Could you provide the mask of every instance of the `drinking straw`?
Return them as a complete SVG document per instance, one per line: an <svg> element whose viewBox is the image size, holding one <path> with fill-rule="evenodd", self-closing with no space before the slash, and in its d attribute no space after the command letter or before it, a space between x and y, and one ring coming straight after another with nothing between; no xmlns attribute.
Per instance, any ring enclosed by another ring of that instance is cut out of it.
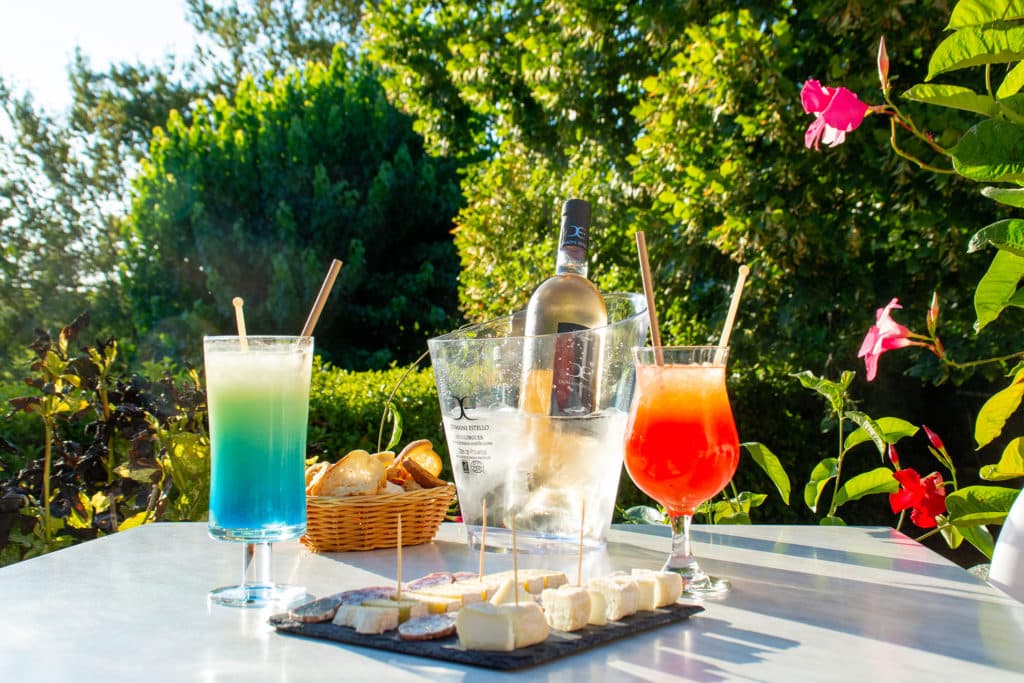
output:
<svg viewBox="0 0 1024 683"><path fill-rule="evenodd" d="M583 552L584 534L585 512L585 500L581 502L581 515L579 541L578 551L577 574L577 586L582 586L582 562Z"/></svg>
<svg viewBox="0 0 1024 683"><path fill-rule="evenodd" d="M639 230L636 234L636 239L640 261L642 281L647 302L652 340L652 344L655 350L656 363L659 365L664 364L657 313L654 298L653 286L644 232Z"/></svg>
<svg viewBox="0 0 1024 683"><path fill-rule="evenodd" d="M750 270L746 264L740 266L737 280L735 288L733 292L723 331L718 346L723 348L729 346L728 345L745 282ZM724 354L721 350L717 353L716 364L720 364L720 357Z"/></svg>
<svg viewBox="0 0 1024 683"><path fill-rule="evenodd" d="M301 336L311 336L314 328L322 311L337 276L342 266L342 262L337 259L333 259L309 315L301 332Z"/></svg>
<svg viewBox="0 0 1024 683"><path fill-rule="evenodd" d="M243 310L244 303L242 298L235 296L232 301L235 311L236 324L240 343L240 349L247 352L248 345Z"/></svg>

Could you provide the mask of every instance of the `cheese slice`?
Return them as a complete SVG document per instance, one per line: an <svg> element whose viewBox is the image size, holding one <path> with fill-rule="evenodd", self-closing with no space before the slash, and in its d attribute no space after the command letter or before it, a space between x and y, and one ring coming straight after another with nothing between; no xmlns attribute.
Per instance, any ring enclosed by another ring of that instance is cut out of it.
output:
<svg viewBox="0 0 1024 683"><path fill-rule="evenodd" d="M538 595L546 588L556 588L569 582L564 572L542 569L519 569L518 574L519 583L527 592ZM486 575L483 579L500 585L515 574L512 570Z"/></svg>
<svg viewBox="0 0 1024 683"><path fill-rule="evenodd" d="M516 584L514 578L510 576L503 582L490 598L489 602L494 605L507 604L515 604L517 597L517 592L519 602L535 602L534 595L530 593L521 585Z"/></svg>
<svg viewBox="0 0 1024 683"><path fill-rule="evenodd" d="M416 592L421 595L427 595L459 600L463 606L485 601L489 596L489 592L493 592L497 588L477 581L460 581L456 583L426 587Z"/></svg>
<svg viewBox="0 0 1024 683"><path fill-rule="evenodd" d="M403 597L407 597L415 600L425 605L429 614L441 614L453 612L457 612L463 605L463 601L461 597L448 597L423 593L419 591L403 591Z"/></svg>
<svg viewBox="0 0 1024 683"><path fill-rule="evenodd" d="M384 598L382 599L374 599L363 602L363 606L386 607L396 607L399 611L399 623L403 623L409 619L424 616L428 613L428 608L426 604L418 600L405 598L400 601Z"/></svg>
<svg viewBox="0 0 1024 683"><path fill-rule="evenodd" d="M586 626L589 620L591 612L591 598L587 589L579 586L563 585L556 589L545 589L541 594L541 601L546 621L552 629L569 632L578 630Z"/></svg>
<svg viewBox="0 0 1024 683"><path fill-rule="evenodd" d="M654 607L662 607L673 604L681 597L683 589L683 581L681 576L675 572L640 569L634 568L631 572L634 577L649 576L655 580Z"/></svg>
<svg viewBox="0 0 1024 683"><path fill-rule="evenodd" d="M550 630L540 606L531 601L527 603L494 605L488 602L476 603L465 607L458 612L456 619L456 630L463 647L468 650L485 650L508 651L529 646L544 641L547 637Z"/></svg>

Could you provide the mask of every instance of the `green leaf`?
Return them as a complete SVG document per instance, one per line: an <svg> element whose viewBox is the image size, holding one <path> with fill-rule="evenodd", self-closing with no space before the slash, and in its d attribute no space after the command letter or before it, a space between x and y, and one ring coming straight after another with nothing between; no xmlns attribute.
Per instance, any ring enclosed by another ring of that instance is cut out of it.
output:
<svg viewBox="0 0 1024 683"><path fill-rule="evenodd" d="M838 490L835 497L835 507L839 507L849 501L856 500L867 495L882 493L891 493L899 490L899 483L893 476L892 470L884 467L880 467L867 472L859 474L845 482Z"/></svg>
<svg viewBox="0 0 1024 683"><path fill-rule="evenodd" d="M1010 385L990 397L982 407L976 419L974 436L978 449L982 448L1000 435L1007 421L1018 408L1024 395L1024 370L1016 374Z"/></svg>
<svg viewBox="0 0 1024 683"><path fill-rule="evenodd" d="M995 540L985 525L981 524L980 525L962 528L956 527L963 537L988 558L991 559L994 551Z"/></svg>
<svg viewBox="0 0 1024 683"><path fill-rule="evenodd" d="M122 531L137 527L147 523L149 515L148 511L144 510L122 521L118 527L119 531Z"/></svg>
<svg viewBox="0 0 1024 683"><path fill-rule="evenodd" d="M974 253L990 244L1001 250L1005 250L1019 257L1024 257L1024 221L1017 219L1004 219L984 227L972 236L968 246L968 253ZM1014 206L1024 206L1024 189L1011 190L1000 188L984 188L981 194Z"/></svg>
<svg viewBox="0 0 1024 683"><path fill-rule="evenodd" d="M983 25L998 21L1024 18L1024 2L1020 0L961 0L953 7L947 29L951 30Z"/></svg>
<svg viewBox="0 0 1024 683"><path fill-rule="evenodd" d="M1024 63L1019 63L1011 69L1003 79L996 92L996 98L1003 99L1018 93L1024 85Z"/></svg>
<svg viewBox="0 0 1024 683"><path fill-rule="evenodd" d="M386 418L390 418L392 425L392 429L391 434L387 443L383 450L388 451L393 450L401 441L403 430L403 418L401 413L393 402L388 401L385 408L386 414Z"/></svg>
<svg viewBox="0 0 1024 683"><path fill-rule="evenodd" d="M837 516L832 515L824 517L820 520L819 524L823 526L847 526L844 520Z"/></svg>
<svg viewBox="0 0 1024 683"><path fill-rule="evenodd" d="M946 504L950 520L954 521L968 515L984 513L989 514L998 513L1006 516L1021 489L986 485L976 485L962 488L956 491L950 492L946 497Z"/></svg>
<svg viewBox="0 0 1024 683"><path fill-rule="evenodd" d="M874 422L881 431L883 440L887 444L894 444L906 437L912 437L919 431L919 427L903 419L894 417L882 417ZM847 450L865 441L871 440L869 436L863 429L859 428L849 434L844 444L844 449Z"/></svg>
<svg viewBox="0 0 1024 683"><path fill-rule="evenodd" d="M986 119L969 128L950 151L956 172L969 179L986 182L1014 182L1021 184L1024 180L1024 125L1000 119Z"/></svg>
<svg viewBox="0 0 1024 683"><path fill-rule="evenodd" d="M992 116L998 112L998 105L995 99L990 96L978 94L966 87L951 85L919 84L914 86L904 93L903 97L914 101Z"/></svg>
<svg viewBox="0 0 1024 683"><path fill-rule="evenodd" d="M841 385L826 379L817 377L809 369L798 373L790 375L797 378L804 387L815 391L822 396L826 398L835 412L839 413L842 409L844 402L844 393Z"/></svg>
<svg viewBox="0 0 1024 683"><path fill-rule="evenodd" d="M1008 513L998 512L980 512L961 515L950 522L961 529L990 524L998 525L1004 523Z"/></svg>
<svg viewBox="0 0 1024 683"><path fill-rule="evenodd" d="M983 466L980 471L981 478L990 481L1000 481L1024 477L1024 438L1018 437L1010 441L1005 447L998 464Z"/></svg>
<svg viewBox="0 0 1024 683"><path fill-rule="evenodd" d="M994 257L988 269L976 287L974 297L975 314L977 318L976 327L979 331L992 322L1009 306L1020 307L1024 306L1018 286L1024 274L1024 258L1008 251L1001 249Z"/></svg>
<svg viewBox="0 0 1024 683"><path fill-rule="evenodd" d="M982 195L1003 204L1020 208L1024 208L1024 188L1009 188L990 186L981 190ZM983 242L975 247L973 238L972 238L970 251L976 251L990 241L985 237ZM975 237L985 231L988 228L983 228L981 232L977 233Z"/></svg>
<svg viewBox="0 0 1024 683"><path fill-rule="evenodd" d="M789 498L791 490L791 484L790 479L779 459L765 445L758 442L746 442L741 444L747 451L759 466L769 477L777 489L784 502L789 506Z"/></svg>
<svg viewBox="0 0 1024 683"><path fill-rule="evenodd" d="M844 414L860 427L849 435L844 443L844 451L849 450L851 438L858 432L862 432L874 443L880 454L884 459L886 448L886 442L882 431L878 424L866 414L858 411L849 411ZM861 443L863 439L856 441L856 443Z"/></svg>
<svg viewBox="0 0 1024 683"><path fill-rule="evenodd" d="M666 515L655 508L648 506L634 506L627 509L623 512L623 518L627 523L642 524L666 524Z"/></svg>
<svg viewBox="0 0 1024 683"><path fill-rule="evenodd" d="M931 57L926 81L931 81L935 76L954 70L989 64L999 64L1019 61L1024 58L1024 27L1016 26L1007 29L978 26L966 26L950 35L937 46Z"/></svg>
<svg viewBox="0 0 1024 683"><path fill-rule="evenodd" d="M823 491L829 482L837 476L837 464L838 462L836 458L825 458L818 463L812 471L810 478L805 486L804 493L804 499L805 503L812 512L817 512L818 504Z"/></svg>
<svg viewBox="0 0 1024 683"><path fill-rule="evenodd" d="M715 519L715 523L720 524L731 524L735 525L746 524L751 524L752 521L748 512L730 510L726 513L721 515L716 515Z"/></svg>
<svg viewBox="0 0 1024 683"><path fill-rule="evenodd" d="M964 539L964 537L960 530L954 526L941 526L943 523L942 516L938 516L937 519L940 526L940 533L948 545L952 549L957 549L961 544Z"/></svg>

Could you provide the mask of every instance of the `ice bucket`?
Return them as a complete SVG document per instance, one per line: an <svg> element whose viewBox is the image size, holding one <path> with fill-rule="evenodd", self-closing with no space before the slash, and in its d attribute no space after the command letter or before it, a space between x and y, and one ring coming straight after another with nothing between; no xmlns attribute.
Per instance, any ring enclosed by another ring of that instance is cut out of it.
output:
<svg viewBox="0 0 1024 683"><path fill-rule="evenodd" d="M644 344L649 323L645 297L634 293L605 294L609 324L599 328L534 337L522 337L523 313L468 326L428 341L447 442L461 510L471 547L480 547L486 501L486 546L497 549L511 547L511 529L514 517L519 550L526 552L575 553L581 533L585 547L603 547L611 521L622 467L624 433L634 382L631 348ZM598 349L593 368L582 369L598 374L592 413L554 417L521 402L524 354L528 345L534 349L566 347Z"/></svg>

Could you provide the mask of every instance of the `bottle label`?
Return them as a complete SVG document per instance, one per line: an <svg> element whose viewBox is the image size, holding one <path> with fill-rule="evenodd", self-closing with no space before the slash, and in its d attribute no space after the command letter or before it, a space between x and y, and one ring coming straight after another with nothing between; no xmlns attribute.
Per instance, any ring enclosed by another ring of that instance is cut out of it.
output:
<svg viewBox="0 0 1024 683"><path fill-rule="evenodd" d="M597 338L593 335L571 334L570 333L590 329L581 325L569 323L558 323L555 342L550 410L550 414L557 416L590 414L596 410L596 369L594 355L597 351Z"/></svg>
<svg viewBox="0 0 1024 683"><path fill-rule="evenodd" d="M585 251L589 249L589 228L585 225L574 225L567 222L563 224L560 239L560 248L571 247L578 247Z"/></svg>

